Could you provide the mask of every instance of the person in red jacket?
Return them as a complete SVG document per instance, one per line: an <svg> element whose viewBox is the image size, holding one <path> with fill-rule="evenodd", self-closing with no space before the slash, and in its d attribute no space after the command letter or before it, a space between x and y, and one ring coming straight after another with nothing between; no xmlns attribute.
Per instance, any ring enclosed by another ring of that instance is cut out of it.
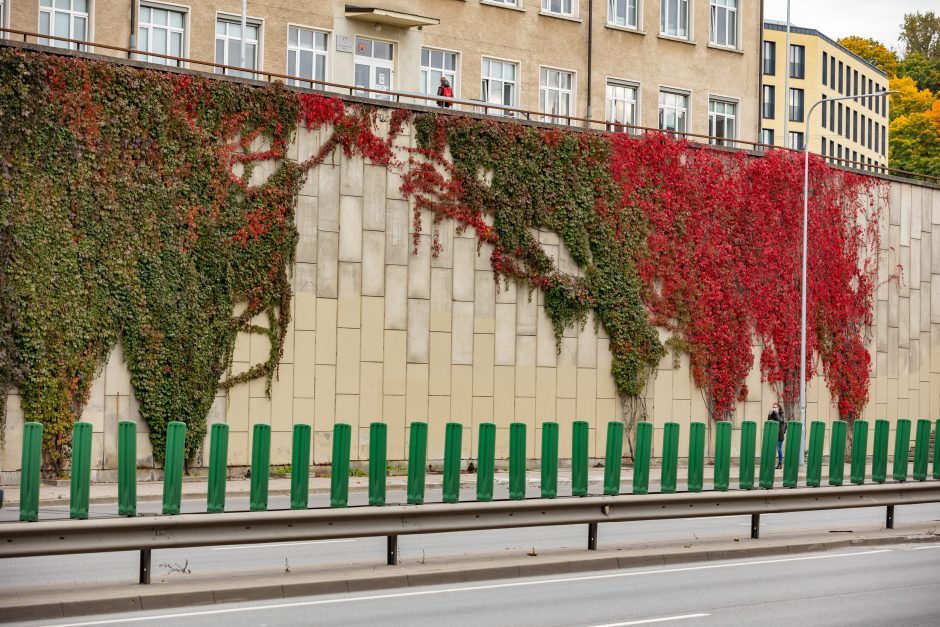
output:
<svg viewBox="0 0 940 627"><path fill-rule="evenodd" d="M436 95L451 98L453 98L453 91L448 81L445 77L441 77L439 86ZM437 101L437 106L448 108L452 107L452 102Z"/></svg>

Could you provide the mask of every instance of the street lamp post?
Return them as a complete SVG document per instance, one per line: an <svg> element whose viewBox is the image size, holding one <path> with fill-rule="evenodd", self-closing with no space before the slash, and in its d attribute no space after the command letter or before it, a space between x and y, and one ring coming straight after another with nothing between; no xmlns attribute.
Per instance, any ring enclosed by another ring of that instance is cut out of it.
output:
<svg viewBox="0 0 940 627"><path fill-rule="evenodd" d="M810 123L812 113L819 104L841 100L854 100L866 98L882 97L889 94L896 93L896 91L883 90L872 93L821 99L815 102L808 111L806 118L804 143L802 149L804 153L804 178L803 201L802 247L801 309L800 379L800 397L799 401L802 429L799 460L800 466L804 464L805 445L807 436L806 431L806 352L807 266L808 202L808 194Z"/></svg>

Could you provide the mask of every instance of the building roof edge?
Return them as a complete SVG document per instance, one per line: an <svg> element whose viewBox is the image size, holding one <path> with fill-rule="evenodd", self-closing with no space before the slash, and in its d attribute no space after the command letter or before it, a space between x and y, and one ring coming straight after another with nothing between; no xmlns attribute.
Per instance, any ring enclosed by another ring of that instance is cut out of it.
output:
<svg viewBox="0 0 940 627"><path fill-rule="evenodd" d="M887 74L882 70L871 63L819 31L814 29L796 26L791 24L790 31L797 33L817 37L825 41L831 45L841 50L881 75L887 78ZM786 31L786 23L772 20L765 20L763 25L764 29L778 31Z"/></svg>

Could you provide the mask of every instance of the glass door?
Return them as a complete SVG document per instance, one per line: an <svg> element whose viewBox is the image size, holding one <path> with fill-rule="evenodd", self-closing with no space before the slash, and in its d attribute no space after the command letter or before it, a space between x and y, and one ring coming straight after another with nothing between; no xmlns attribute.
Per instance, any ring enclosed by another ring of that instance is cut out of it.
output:
<svg viewBox="0 0 940 627"><path fill-rule="evenodd" d="M392 43L364 38L356 37L355 66L355 86L362 89L356 91L356 95L386 100L391 100L391 95L366 91L371 89L390 91L394 88L394 68L393 47Z"/></svg>

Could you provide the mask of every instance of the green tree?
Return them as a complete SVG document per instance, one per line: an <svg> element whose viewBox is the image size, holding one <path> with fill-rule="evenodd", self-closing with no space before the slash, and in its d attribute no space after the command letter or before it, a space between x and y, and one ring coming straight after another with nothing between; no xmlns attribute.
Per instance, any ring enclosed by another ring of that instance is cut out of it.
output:
<svg viewBox="0 0 940 627"><path fill-rule="evenodd" d="M925 111L915 111L895 118L890 125L890 165L895 168L932 176L940 176L940 100L934 100L931 108Z"/></svg>
<svg viewBox="0 0 940 627"><path fill-rule="evenodd" d="M905 55L918 53L929 59L940 59L940 17L932 11L927 11L923 13L917 12L905 14L903 22L901 26L902 30L899 40L905 45Z"/></svg>
<svg viewBox="0 0 940 627"><path fill-rule="evenodd" d="M899 75L909 77L914 80L919 88L931 90L936 95L940 95L940 58L934 59L930 59L919 53L909 53L900 64L899 69Z"/></svg>
<svg viewBox="0 0 940 627"><path fill-rule="evenodd" d="M856 36L848 36L838 40L839 44L886 73L889 78L894 78L898 73L898 58L896 52L888 49L885 45L873 39Z"/></svg>

